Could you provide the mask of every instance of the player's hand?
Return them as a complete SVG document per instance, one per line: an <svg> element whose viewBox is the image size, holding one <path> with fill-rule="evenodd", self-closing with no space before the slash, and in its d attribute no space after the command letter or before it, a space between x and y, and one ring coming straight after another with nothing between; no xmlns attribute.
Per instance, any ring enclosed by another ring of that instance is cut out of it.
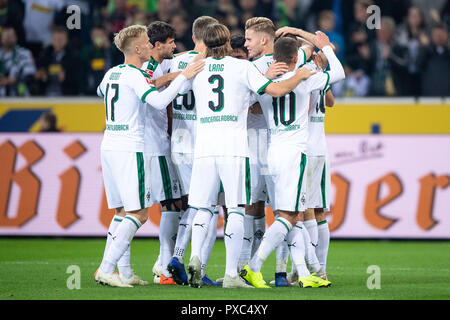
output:
<svg viewBox="0 0 450 320"><path fill-rule="evenodd" d="M191 62L182 73L187 79L191 79L192 78L197 74L203 70L205 63L203 60L198 60L200 61Z"/></svg>
<svg viewBox="0 0 450 320"><path fill-rule="evenodd" d="M319 71L313 71L307 68L307 67L303 67L298 69L297 68L296 75L300 76L302 80L306 80L307 79L311 76L317 73Z"/></svg>
<svg viewBox="0 0 450 320"><path fill-rule="evenodd" d="M272 80L276 78L276 77L285 73L288 72L288 67L286 63L282 62L278 62L274 61L269 67L269 68L265 75L268 78Z"/></svg>
<svg viewBox="0 0 450 320"><path fill-rule="evenodd" d="M327 35L324 33L320 31L316 31L316 36L314 40L314 45L321 50L324 47L328 45L332 47L334 51L335 48L331 43Z"/></svg>
<svg viewBox="0 0 450 320"><path fill-rule="evenodd" d="M296 28L285 26L287 27L278 28L280 29L276 30L275 35L276 38L285 36L289 34L297 35L297 30Z"/></svg>

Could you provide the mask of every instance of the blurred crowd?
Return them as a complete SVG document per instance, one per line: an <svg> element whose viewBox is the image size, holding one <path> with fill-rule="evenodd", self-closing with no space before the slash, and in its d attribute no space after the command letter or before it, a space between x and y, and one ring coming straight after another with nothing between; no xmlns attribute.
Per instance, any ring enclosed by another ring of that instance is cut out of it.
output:
<svg viewBox="0 0 450 320"><path fill-rule="evenodd" d="M168 21L176 30L176 53L192 49L191 26L194 19L202 15L210 15L227 25L233 34L244 34L245 20L255 16L269 17L278 27L290 25L311 32L321 30L327 34L336 47L338 56L345 66L347 78L333 87L333 92L337 97L350 96L450 96L450 59L448 29L450 25L450 0L158 0L0 0L0 96L64 96L95 95L97 85L108 68L123 62L123 56L112 43L113 35L125 26L136 24L146 25L155 20ZM69 5L76 5L81 9L80 29L69 29L66 23L75 11L66 11ZM371 9L376 4L380 9L380 20ZM378 24L379 28L368 28L368 20Z"/></svg>

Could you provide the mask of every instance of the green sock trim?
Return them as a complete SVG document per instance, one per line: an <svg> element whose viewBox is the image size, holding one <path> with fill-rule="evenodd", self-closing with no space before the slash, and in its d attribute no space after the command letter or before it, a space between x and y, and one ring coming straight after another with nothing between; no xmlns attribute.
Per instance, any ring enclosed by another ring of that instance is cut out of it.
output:
<svg viewBox="0 0 450 320"><path fill-rule="evenodd" d="M135 220L136 219L128 216L126 216L125 219L127 219L133 222L138 229L140 228L140 223L138 224L139 223Z"/></svg>
<svg viewBox="0 0 450 320"><path fill-rule="evenodd" d="M200 208L207 211L212 215L214 215L213 211L209 210L211 209L205 208Z"/></svg>
<svg viewBox="0 0 450 320"><path fill-rule="evenodd" d="M265 218L265 214L264 214L260 216L254 216L254 219L257 220Z"/></svg>
<svg viewBox="0 0 450 320"><path fill-rule="evenodd" d="M288 225L283 221L279 219L277 219L275 220L283 224L289 233L289 230L290 232Z"/></svg>
<svg viewBox="0 0 450 320"><path fill-rule="evenodd" d="M317 222L317 224L318 226L324 224L328 223L327 222L327 220L322 220L324 221Z"/></svg>
<svg viewBox="0 0 450 320"><path fill-rule="evenodd" d="M228 216L229 216L234 213L237 214L238 214L244 217L244 214L240 212L234 211L230 212L229 211Z"/></svg>

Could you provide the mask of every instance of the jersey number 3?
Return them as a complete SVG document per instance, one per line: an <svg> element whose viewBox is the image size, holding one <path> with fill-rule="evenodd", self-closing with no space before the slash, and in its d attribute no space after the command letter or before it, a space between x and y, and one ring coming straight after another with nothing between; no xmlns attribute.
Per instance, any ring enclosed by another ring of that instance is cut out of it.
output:
<svg viewBox="0 0 450 320"><path fill-rule="evenodd" d="M217 93L218 97L217 105L212 101L208 101L209 108L214 112L218 112L222 110L224 106L224 94L222 90L223 90L224 86L224 80L222 76L217 74L213 75L211 75L208 79L208 80L210 84L215 84L213 83L217 82L217 87L212 89L213 92Z"/></svg>

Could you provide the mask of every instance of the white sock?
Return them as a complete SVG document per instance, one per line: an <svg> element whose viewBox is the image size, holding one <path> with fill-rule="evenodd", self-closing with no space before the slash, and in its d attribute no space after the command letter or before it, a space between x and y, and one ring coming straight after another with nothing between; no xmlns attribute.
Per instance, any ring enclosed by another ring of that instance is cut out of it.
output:
<svg viewBox="0 0 450 320"><path fill-rule="evenodd" d="M322 269L325 273L326 269L326 265L328 252L329 248L330 238L330 233L328 224L326 220L323 221L318 223L317 230L318 228L318 245L316 248L316 254Z"/></svg>
<svg viewBox="0 0 450 320"><path fill-rule="evenodd" d="M312 246L310 236L308 232L301 221L296 224L303 228L300 229L302 233L304 241L305 247L305 259L308 269L311 273L315 273L320 272L321 269L320 264L318 260L316 255L314 246Z"/></svg>
<svg viewBox="0 0 450 320"><path fill-rule="evenodd" d="M207 235L201 251L201 261L202 277L206 274L205 270L209 260L211 253L213 247L217 236L217 225L219 213L219 207L216 207L212 218L209 223L208 228Z"/></svg>
<svg viewBox="0 0 450 320"><path fill-rule="evenodd" d="M288 243L291 255L292 263L293 267L295 267L296 273L301 277L306 277L310 275L310 273L307 268L305 260L305 246L303 237L301 229L302 227L297 223L292 229L288 235L287 238Z"/></svg>
<svg viewBox="0 0 450 320"><path fill-rule="evenodd" d="M263 263L271 253L286 237L289 232L292 228L291 223L287 220L283 218L279 217L274 222L267 230L261 243L256 253L252 258L249 263L250 269L254 272L259 272L261 269Z"/></svg>
<svg viewBox="0 0 450 320"><path fill-rule="evenodd" d="M244 231L242 247L239 259L238 267L239 271L241 269L247 264L251 257L253 242L254 233L253 231L254 223L253 225L254 216L246 214L244 218Z"/></svg>
<svg viewBox="0 0 450 320"><path fill-rule="evenodd" d="M263 214L259 216L255 216L253 220L253 233L254 231L252 248L251 257L253 257L259 247L260 244L263 238L264 234L266 230L266 223L265 214Z"/></svg>
<svg viewBox="0 0 450 320"><path fill-rule="evenodd" d="M169 263L173 254L178 226L179 220L179 216L178 212L174 211L163 211L162 213L160 225L159 235L161 250L161 256L162 274L167 277L171 277L171 273L166 269Z"/></svg>
<svg viewBox="0 0 450 320"><path fill-rule="evenodd" d="M201 260L201 252L208 230L209 223L213 216L213 207L209 208L200 208L197 212L193 220L192 224L191 247L191 258L196 256Z"/></svg>
<svg viewBox="0 0 450 320"><path fill-rule="evenodd" d="M109 226L107 234L107 238L105 247L104 252L103 259L104 259L112 241L112 237L117 228L119 224L123 219L124 217L116 215L114 215Z"/></svg>
<svg viewBox="0 0 450 320"><path fill-rule="evenodd" d="M112 273L114 270L117 263L120 258L129 247L132 240L135 234L141 225L140 221L136 218L130 215L127 215L118 226L115 233L113 234L112 241L105 258L103 260L100 267L104 273Z"/></svg>
<svg viewBox="0 0 450 320"><path fill-rule="evenodd" d="M285 272L286 272L287 265L289 257L289 251L287 239L284 239L276 248L276 273Z"/></svg>
<svg viewBox="0 0 450 320"><path fill-rule="evenodd" d="M305 227L308 232L309 233L312 244L315 247L317 247L318 241L318 230L317 221L314 219L310 219L312 220L307 220L303 222L304 227Z"/></svg>
<svg viewBox="0 0 450 320"><path fill-rule="evenodd" d="M124 277L128 279L132 277L133 276L133 272L131 268L130 255L131 257L131 245L130 245L123 254L120 258L117 264L117 266L119 273L120 274Z"/></svg>
<svg viewBox="0 0 450 320"><path fill-rule="evenodd" d="M174 257L177 257L180 262L184 264L184 256L187 246L191 239L192 225L193 220L196 213L198 209L197 208L189 207L183 214L179 223L177 238L174 251Z"/></svg>
<svg viewBox="0 0 450 320"><path fill-rule="evenodd" d="M224 239L226 250L226 265L225 274L231 277L236 277L238 274L238 266L239 258L242 247L244 232L244 224L245 208L241 207L234 208L230 208L228 212L228 220L226 228L224 232Z"/></svg>

